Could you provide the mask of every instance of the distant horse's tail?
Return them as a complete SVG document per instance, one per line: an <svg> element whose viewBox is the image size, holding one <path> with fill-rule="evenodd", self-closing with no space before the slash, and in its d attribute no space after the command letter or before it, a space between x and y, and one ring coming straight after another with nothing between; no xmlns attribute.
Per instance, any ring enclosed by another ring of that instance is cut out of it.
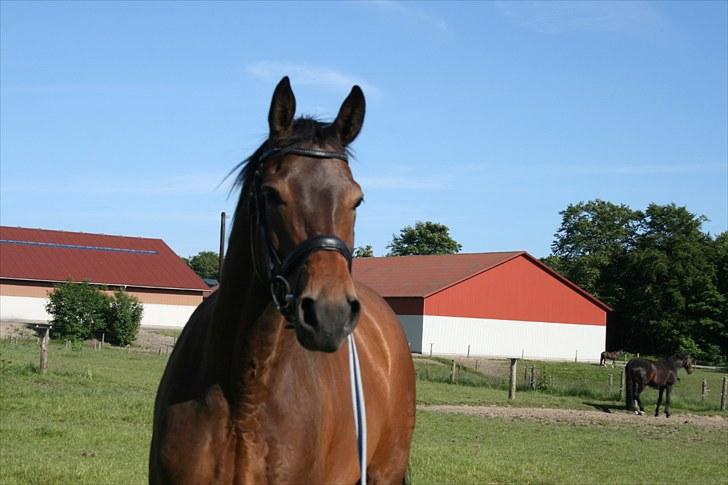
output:
<svg viewBox="0 0 728 485"><path fill-rule="evenodd" d="M632 370L629 362L625 367L624 371L625 373L625 387L626 385L625 393L626 399L625 404L628 411L634 410L634 387L633 383Z"/></svg>

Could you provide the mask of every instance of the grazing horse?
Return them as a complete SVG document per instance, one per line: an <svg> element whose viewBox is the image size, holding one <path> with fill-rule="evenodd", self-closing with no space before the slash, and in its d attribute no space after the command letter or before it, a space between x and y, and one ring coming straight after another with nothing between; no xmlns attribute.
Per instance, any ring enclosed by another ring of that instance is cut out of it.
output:
<svg viewBox="0 0 728 485"><path fill-rule="evenodd" d="M624 353L621 349L617 351L605 351L600 354L600 365L606 367L606 361L611 359L612 363L612 367L614 367L616 360L621 359Z"/></svg>
<svg viewBox="0 0 728 485"><path fill-rule="evenodd" d="M196 309L183 331L163 375L156 398L148 477L151 484L206 484L217 483L254 484L356 484L362 476L370 483L404 483L415 419L415 373L407 342L399 321L384 300L371 289L352 280L351 263L356 209L364 197L349 168L347 146L356 138L364 121L365 101L360 87L354 86L331 124L308 118L295 118L295 99L287 76L275 88L269 112L269 137L243 164L237 180L240 192L219 288ZM360 475L347 346L341 344L352 334L356 342L365 397L367 469Z"/></svg>
<svg viewBox="0 0 728 485"><path fill-rule="evenodd" d="M645 413L639 396L646 386L657 388L659 392L655 415L659 417L659 409L662 402L663 392L666 391L665 408L666 417L670 417L670 407L672 386L678 381L678 371L682 366L690 375L693 371L695 365L689 353L678 353L668 358L656 361L645 359L633 359L628 362L625 368L626 394L626 408L640 415Z"/></svg>

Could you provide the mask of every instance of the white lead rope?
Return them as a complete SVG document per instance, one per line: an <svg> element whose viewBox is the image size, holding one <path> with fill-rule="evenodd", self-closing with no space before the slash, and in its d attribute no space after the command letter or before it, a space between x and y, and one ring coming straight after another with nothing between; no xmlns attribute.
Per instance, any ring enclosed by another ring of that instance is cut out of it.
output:
<svg viewBox="0 0 728 485"><path fill-rule="evenodd" d="M366 458L367 454L366 449L366 414L364 397L359 360L353 333L348 336L349 346L349 360L350 378L352 394L352 402L358 449L360 469L360 485L366 485Z"/></svg>

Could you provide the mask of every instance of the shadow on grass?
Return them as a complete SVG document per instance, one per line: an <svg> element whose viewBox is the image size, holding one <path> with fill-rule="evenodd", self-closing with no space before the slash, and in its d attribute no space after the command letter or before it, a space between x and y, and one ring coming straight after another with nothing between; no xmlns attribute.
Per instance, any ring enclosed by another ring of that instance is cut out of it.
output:
<svg viewBox="0 0 728 485"><path fill-rule="evenodd" d="M612 402L607 403L601 402L595 402L583 401L582 404L595 408L597 410L607 413L611 413L615 411L623 411L627 408L622 404L616 404Z"/></svg>

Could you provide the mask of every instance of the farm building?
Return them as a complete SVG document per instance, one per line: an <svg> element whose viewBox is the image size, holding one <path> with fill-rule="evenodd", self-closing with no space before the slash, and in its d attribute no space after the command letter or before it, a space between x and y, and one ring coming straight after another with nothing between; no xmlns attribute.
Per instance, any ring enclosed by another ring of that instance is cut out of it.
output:
<svg viewBox="0 0 728 485"><path fill-rule="evenodd" d="M140 299L144 306L142 326L171 327L182 327L208 290L207 285L160 239L156 239L0 226L0 321L29 322L49 321L50 317L45 310L48 294L57 284L67 280L84 281L105 286L111 290L121 288Z"/></svg>
<svg viewBox="0 0 728 485"><path fill-rule="evenodd" d="M608 306L525 252L492 253L366 258L355 258L353 265L354 277L379 292L388 302L400 319L413 352L442 354L537 358L544 359L574 359L597 362L605 344Z"/></svg>

